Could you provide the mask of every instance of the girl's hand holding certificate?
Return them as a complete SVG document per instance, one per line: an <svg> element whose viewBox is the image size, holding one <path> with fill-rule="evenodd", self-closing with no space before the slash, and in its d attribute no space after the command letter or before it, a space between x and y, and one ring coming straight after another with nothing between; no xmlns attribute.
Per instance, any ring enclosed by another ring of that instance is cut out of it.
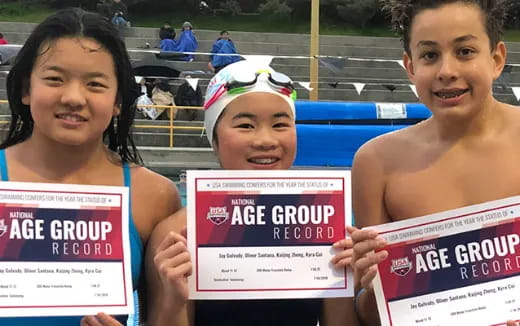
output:
<svg viewBox="0 0 520 326"><path fill-rule="evenodd" d="M156 254L154 258L154 262L160 275L163 286L166 289L164 293L174 295L173 302L185 302L188 298L188 291L187 276L191 275L192 266L189 253L187 249L187 242L185 236L172 231L168 233L157 249ZM184 228L183 233L185 234L187 228Z"/></svg>
<svg viewBox="0 0 520 326"><path fill-rule="evenodd" d="M111 316L108 315L103 313L100 313L95 316L89 316L83 317L81 321L80 326L122 326L122 324Z"/></svg>

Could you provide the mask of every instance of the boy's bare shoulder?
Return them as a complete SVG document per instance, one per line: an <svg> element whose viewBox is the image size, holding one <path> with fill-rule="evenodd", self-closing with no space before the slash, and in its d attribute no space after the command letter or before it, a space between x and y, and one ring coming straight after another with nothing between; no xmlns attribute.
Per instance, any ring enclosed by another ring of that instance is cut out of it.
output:
<svg viewBox="0 0 520 326"><path fill-rule="evenodd" d="M505 131L507 131L507 135L512 138L514 138L514 142L516 143L517 137L520 137L520 128L517 127L520 123L520 106L516 106L509 104L499 102L498 110L501 110L504 114L503 113L505 123L500 127Z"/></svg>
<svg viewBox="0 0 520 326"><path fill-rule="evenodd" d="M405 128L381 135L372 139L359 148L355 156L355 160L366 159L376 159L381 162L386 162L390 160L403 159L406 155L422 148L426 141L428 133L428 121L425 121Z"/></svg>
<svg viewBox="0 0 520 326"><path fill-rule="evenodd" d="M500 104L509 114L508 118L515 120L520 120L520 106L511 105L511 104L502 103Z"/></svg>

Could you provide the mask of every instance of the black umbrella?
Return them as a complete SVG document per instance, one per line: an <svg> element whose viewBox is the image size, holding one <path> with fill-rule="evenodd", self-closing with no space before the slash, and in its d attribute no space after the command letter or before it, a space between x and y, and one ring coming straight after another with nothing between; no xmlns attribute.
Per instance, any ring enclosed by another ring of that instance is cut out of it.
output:
<svg viewBox="0 0 520 326"><path fill-rule="evenodd" d="M143 59L136 61L132 62L133 69L135 75L142 76L167 77L172 78L179 77L182 70L180 63L173 61L161 59L161 54L148 53ZM174 53L167 57L169 60L172 56L176 58L184 55L181 53L177 55L176 57Z"/></svg>

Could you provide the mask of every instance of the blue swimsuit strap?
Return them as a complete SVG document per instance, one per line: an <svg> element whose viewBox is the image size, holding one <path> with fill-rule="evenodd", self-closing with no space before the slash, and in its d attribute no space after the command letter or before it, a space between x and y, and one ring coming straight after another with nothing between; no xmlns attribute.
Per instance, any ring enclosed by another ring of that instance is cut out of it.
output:
<svg viewBox="0 0 520 326"><path fill-rule="evenodd" d="M1 149L0 152L0 165L1 181L7 181L9 180L7 166L5 151L5 149Z"/></svg>
<svg viewBox="0 0 520 326"><path fill-rule="evenodd" d="M131 250L132 266L132 277L133 281L134 289L136 289L140 274L144 249L139 233L135 225L132 212L131 189L131 177L130 168L127 162L123 163L124 182L124 186L129 188L130 193L129 194L129 227L131 248L135 250Z"/></svg>

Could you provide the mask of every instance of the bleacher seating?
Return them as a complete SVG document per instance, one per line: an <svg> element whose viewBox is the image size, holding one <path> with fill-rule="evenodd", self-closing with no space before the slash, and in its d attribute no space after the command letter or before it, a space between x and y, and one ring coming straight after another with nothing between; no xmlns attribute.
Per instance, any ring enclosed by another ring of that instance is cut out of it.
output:
<svg viewBox="0 0 520 326"><path fill-rule="evenodd" d="M343 116L333 130L325 124L309 121L304 117L312 110L313 119L334 120L333 114L339 110L363 110L377 103L393 102L404 103L417 103L418 99L412 90L404 70L398 62L403 54L399 39L384 37L320 36L320 47L319 92L319 100L331 102L315 104L302 102L298 104L298 121L299 143L297 164L304 165L348 166L357 147L374 135L392 130L414 122L414 120L387 120L388 124L370 118L368 125L361 126L359 122L363 120L359 116L349 119ZM169 146L170 140L168 129L151 128L161 124L168 126L168 121L138 120L135 134L138 145L143 146L145 159L157 169L167 168L179 169L186 165L205 162L204 166L217 166L205 137L201 136L201 122L174 122L182 128L174 129L173 141L176 151L167 153L155 149ZM291 76L296 83L299 100L309 99L309 91L297 82L309 82L309 35L272 33L253 33L230 31L230 37L234 41L239 53L248 55L257 54L274 56L272 67ZM511 87L520 85L520 43L508 43L508 64L512 64L497 82L493 92L499 100L513 104L518 104ZM131 59L136 62L154 54L149 53L158 43L158 28L134 28L127 29L125 40ZM174 89L184 81L182 76L189 75L193 78L199 78L199 84L204 92L208 82L212 75L207 68L208 56L200 53L194 62L179 62L183 74L178 78L168 79ZM0 30L11 44L23 44L35 25L27 23L0 22ZM209 52L212 44L219 34L217 30L199 30L195 28L195 33L199 41L199 52ZM345 144L328 150L331 156L341 152L342 157L323 157L324 137L316 137L317 133L328 137L325 143L339 145L332 139L356 138L349 148L344 148ZM6 99L5 88L5 74L0 71L0 99ZM8 112L7 104L0 104L0 114L7 118ZM352 83L366 84L360 95ZM339 102L366 102L362 104L345 105ZM321 156L326 161L320 162L309 160ZM193 159L188 158L191 152L200 155ZM313 143L320 138L320 144ZM195 129L185 129L188 125ZM165 155L173 155L169 159Z"/></svg>

